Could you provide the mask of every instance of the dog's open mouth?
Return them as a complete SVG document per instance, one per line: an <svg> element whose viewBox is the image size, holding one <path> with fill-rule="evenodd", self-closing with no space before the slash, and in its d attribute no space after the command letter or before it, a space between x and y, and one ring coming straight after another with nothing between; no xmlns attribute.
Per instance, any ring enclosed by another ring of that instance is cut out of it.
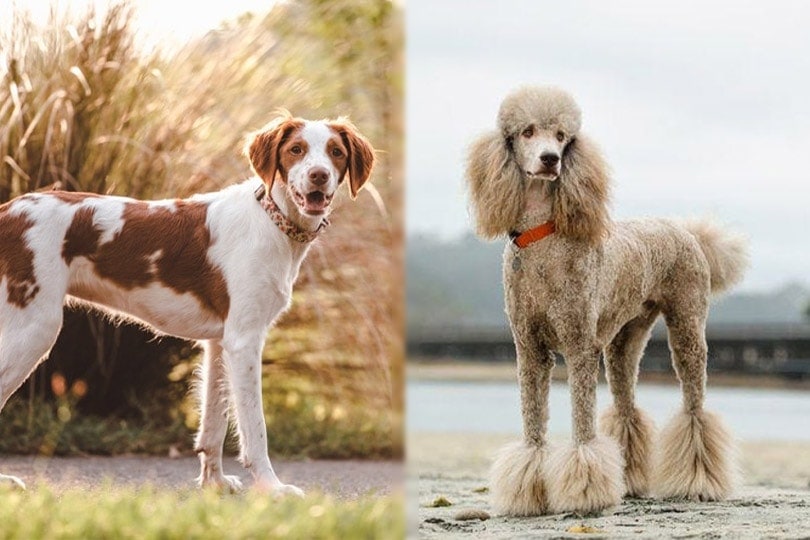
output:
<svg viewBox="0 0 810 540"><path fill-rule="evenodd" d="M559 177L559 173L552 170L543 170L536 172L532 172L526 171L526 176L530 179L535 180L533 179L548 181L554 181Z"/></svg>
<svg viewBox="0 0 810 540"><path fill-rule="evenodd" d="M319 190L310 191L304 195L296 190L292 190L295 201L304 213L315 216L324 214L331 203L332 195L328 195Z"/></svg>

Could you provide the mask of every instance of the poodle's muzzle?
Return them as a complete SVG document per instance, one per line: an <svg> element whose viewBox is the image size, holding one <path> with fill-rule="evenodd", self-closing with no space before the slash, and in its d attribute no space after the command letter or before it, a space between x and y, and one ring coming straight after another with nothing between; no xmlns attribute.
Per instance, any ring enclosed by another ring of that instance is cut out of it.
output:
<svg viewBox="0 0 810 540"><path fill-rule="evenodd" d="M553 133L548 132L535 132L531 137L521 136L516 139L514 146L517 162L527 178L532 180L536 179L548 181L554 181L559 177L561 169L561 158L564 147L563 143L557 139Z"/></svg>

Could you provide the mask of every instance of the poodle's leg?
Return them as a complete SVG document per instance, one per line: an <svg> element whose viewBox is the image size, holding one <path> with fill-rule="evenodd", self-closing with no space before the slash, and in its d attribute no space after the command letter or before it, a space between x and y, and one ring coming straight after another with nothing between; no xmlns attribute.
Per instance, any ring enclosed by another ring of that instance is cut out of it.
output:
<svg viewBox="0 0 810 540"><path fill-rule="evenodd" d="M683 410L674 417L662 431L656 453L655 490L661 497L683 498L697 500L720 500L728 497L732 490L736 474L735 453L732 437L721 421L719 417L703 409L706 379L707 348L704 333L706 314L705 308L700 315L667 314L666 319L674 368L680 380L683 394Z"/></svg>
<svg viewBox="0 0 810 540"><path fill-rule="evenodd" d="M227 432L229 404L228 383L221 342L217 340L211 340L204 343L205 354L201 368L200 397L201 420L195 443L195 448L201 460L201 471L198 480L200 487L211 486L235 493L242 488L241 480L236 476L223 474L222 451Z"/></svg>
<svg viewBox="0 0 810 540"><path fill-rule="evenodd" d="M547 501L542 469L546 454L546 434L548 419L548 398L551 374L554 363L554 356L546 347L539 343L535 333L527 328L522 330L516 328L514 334L517 352L518 373L524 434L524 440L507 445L499 451L490 473L490 484L492 488L492 503L498 513L517 516L540 515L547 511Z"/></svg>
<svg viewBox="0 0 810 540"><path fill-rule="evenodd" d="M567 358L573 417L573 443L554 451L547 461L545 470L550 510L554 512L573 512L588 514L619 504L624 493L622 451L615 439L604 435L597 435L595 428L596 404L596 393L599 359L599 350L576 351Z"/></svg>
<svg viewBox="0 0 810 540"><path fill-rule="evenodd" d="M605 355L606 375L614 401L613 405L605 410L600 419L600 430L618 441L622 448L625 462L624 477L627 490L626 494L635 497L645 497L649 492L654 425L652 421L642 410L635 406L634 397L639 365L645 347L650 335L650 330L659 312L655 312L639 317L627 323L616 336L607 348Z"/></svg>

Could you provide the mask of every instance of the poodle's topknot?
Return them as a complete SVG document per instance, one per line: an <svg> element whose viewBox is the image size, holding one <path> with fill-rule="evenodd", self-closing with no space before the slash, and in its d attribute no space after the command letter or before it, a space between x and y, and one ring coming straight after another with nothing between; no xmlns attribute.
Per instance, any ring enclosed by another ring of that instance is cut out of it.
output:
<svg viewBox="0 0 810 540"><path fill-rule="evenodd" d="M498 116L498 125L504 137L508 139L532 124L542 128L555 128L563 130L567 134L575 135L579 130L581 125L581 110L570 94L556 87L550 86L522 86L509 94L502 102Z"/></svg>

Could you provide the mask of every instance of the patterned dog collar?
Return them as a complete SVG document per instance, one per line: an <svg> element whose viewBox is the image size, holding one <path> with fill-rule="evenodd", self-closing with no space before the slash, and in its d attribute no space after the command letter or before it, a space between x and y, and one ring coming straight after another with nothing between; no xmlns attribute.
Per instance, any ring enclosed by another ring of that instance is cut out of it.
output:
<svg viewBox="0 0 810 540"><path fill-rule="evenodd" d="M267 213L275 225L291 239L301 243L309 243L315 240L320 233L329 225L329 220L324 218L318 228L314 231L307 231L302 229L288 218L283 213L267 191L263 183L255 192L256 198Z"/></svg>

